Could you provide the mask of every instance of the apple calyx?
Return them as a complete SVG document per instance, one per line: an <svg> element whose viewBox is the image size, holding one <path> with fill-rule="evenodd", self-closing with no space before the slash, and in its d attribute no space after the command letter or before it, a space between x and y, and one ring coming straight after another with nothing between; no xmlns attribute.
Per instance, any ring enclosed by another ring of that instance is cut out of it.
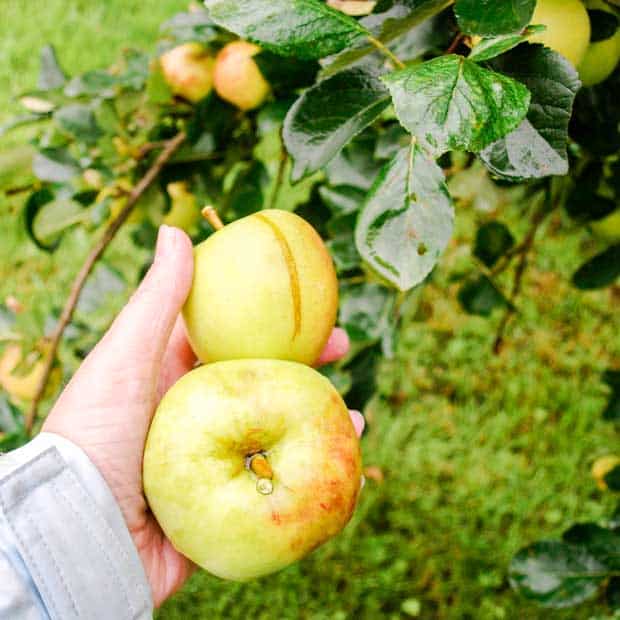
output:
<svg viewBox="0 0 620 620"><path fill-rule="evenodd" d="M259 493L263 495L270 495L273 491L273 471L264 453L258 452L246 458L246 468L254 473L258 478L256 485L256 488Z"/></svg>

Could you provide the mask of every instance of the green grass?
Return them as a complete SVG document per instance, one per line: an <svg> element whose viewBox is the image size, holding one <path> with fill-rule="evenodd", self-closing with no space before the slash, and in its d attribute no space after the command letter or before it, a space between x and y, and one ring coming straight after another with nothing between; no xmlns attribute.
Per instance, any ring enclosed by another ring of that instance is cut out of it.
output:
<svg viewBox="0 0 620 620"><path fill-rule="evenodd" d="M600 371L620 359L618 301L611 292L579 293L567 283L580 258L595 251L586 233L566 235L566 222L557 214L545 227L525 281L526 295L518 319L511 324L505 349L498 357L490 351L499 316L486 320L463 315L455 301L457 287L449 276L472 268L468 250L478 213L464 207L458 214L458 232L433 281L426 286L415 315L404 325L394 360L384 361L379 374L379 393L365 411L369 425L362 442L365 464L382 473L383 481L368 479L357 513L345 532L303 561L277 574L249 584L226 583L199 572L158 614L160 620L310 619L321 620L408 618L403 609L420 608L419 617L427 619L585 619L605 608L594 603L572 610L550 612L534 607L511 592L505 574L511 556L519 547L541 537L554 537L575 520L602 518L611 511L613 497L599 493L588 473L593 459L617 448L617 433L599 418L606 396L599 380ZM123 46L151 47L161 21L183 7L183 2L140 3L135 1L82 2L3 0L0 28L0 56L8 60L9 73L0 75L0 92L7 94L7 103L0 101L0 121L14 110L8 99L36 84L37 50L47 42L56 43L61 61L70 73L109 63ZM68 237L61 252L51 256L40 252L26 239L19 222L21 197L0 200L0 299L13 293L33 311L44 315L62 300L68 284L88 246L89 238L79 231ZM142 260L121 236L105 258L134 278ZM27 151L0 153L0 185L17 182ZM521 238L524 226L520 214L508 208L504 216Z"/></svg>

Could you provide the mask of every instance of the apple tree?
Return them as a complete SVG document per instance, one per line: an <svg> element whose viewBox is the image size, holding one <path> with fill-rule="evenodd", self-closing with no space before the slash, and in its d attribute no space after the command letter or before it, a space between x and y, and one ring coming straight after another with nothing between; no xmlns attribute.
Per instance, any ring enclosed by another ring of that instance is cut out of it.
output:
<svg viewBox="0 0 620 620"><path fill-rule="evenodd" d="M475 192L519 204L528 232L518 239L496 210L478 229L472 249L476 272L455 275L460 281L459 299L464 312L485 316L502 312L494 347L499 355L519 314L523 278L533 246L546 242L539 232L551 214L561 210L570 222L566 235L587 226L598 241L588 262L575 265L572 284L583 291L615 285L620 273L620 3L614 0L387 0L210 0L162 24L162 38L151 52L126 50L115 65L68 77L52 47L42 49L38 87L19 98L25 111L0 130L33 124L33 182L24 191L23 224L32 242L44 252L62 252L68 230L83 229L90 242L63 306L26 318L8 303L0 307L0 331L6 341L19 333L22 347L0 362L0 382L20 374L22 392L0 402L1 450L20 445L33 433L59 388L102 334L115 309L109 299L133 284L148 265L159 223L182 226L197 243L213 233L212 225L200 215L203 205L212 205L225 224L265 208L294 210L309 221L326 240L340 279L339 321L349 334L353 346L348 358L323 370L354 407L361 408L373 393L376 364L393 352L402 319L415 313L421 288L434 274L451 239L460 204ZM518 553L510 568L511 585L523 594L553 608L574 605L605 589L610 606L620 606L620 515L618 511L605 523L582 523L569 528L561 541L538 541ZM108 264L106 250L121 229L128 233L145 265L133 271ZM616 425L620 419L620 371L608 369L603 378L611 393L604 417ZM620 468L617 463L603 475L607 488L620 491Z"/></svg>

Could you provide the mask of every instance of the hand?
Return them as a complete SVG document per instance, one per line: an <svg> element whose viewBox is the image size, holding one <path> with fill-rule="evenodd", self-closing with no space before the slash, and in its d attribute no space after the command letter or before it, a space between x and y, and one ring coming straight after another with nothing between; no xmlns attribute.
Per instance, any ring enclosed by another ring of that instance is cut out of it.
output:
<svg viewBox="0 0 620 620"><path fill-rule="evenodd" d="M194 570L192 563L173 548L149 510L142 490L142 462L144 445L151 419L161 397L176 380L193 368L196 359L189 345L179 313L191 287L193 264L191 241L181 230L162 225L159 234L154 263L138 289L101 340L84 361L59 398L43 426L43 431L60 434L82 448L98 468L118 502L145 569L157 607L178 589ZM335 329L318 363L325 363L341 358L348 350L348 338L343 330ZM363 419L359 412L350 412L358 435L363 431Z"/></svg>

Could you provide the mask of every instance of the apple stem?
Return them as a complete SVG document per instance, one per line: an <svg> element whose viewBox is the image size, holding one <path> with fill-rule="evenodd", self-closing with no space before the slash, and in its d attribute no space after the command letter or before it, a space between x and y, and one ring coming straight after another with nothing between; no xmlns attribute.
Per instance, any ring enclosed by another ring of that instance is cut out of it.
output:
<svg viewBox="0 0 620 620"><path fill-rule="evenodd" d="M208 205L203 208L201 212L203 216L216 231L222 229L224 225L213 206Z"/></svg>
<svg viewBox="0 0 620 620"><path fill-rule="evenodd" d="M273 477L273 471L268 461L265 456L261 453L256 453L250 457L249 462L249 466L250 470L260 478L271 480Z"/></svg>

